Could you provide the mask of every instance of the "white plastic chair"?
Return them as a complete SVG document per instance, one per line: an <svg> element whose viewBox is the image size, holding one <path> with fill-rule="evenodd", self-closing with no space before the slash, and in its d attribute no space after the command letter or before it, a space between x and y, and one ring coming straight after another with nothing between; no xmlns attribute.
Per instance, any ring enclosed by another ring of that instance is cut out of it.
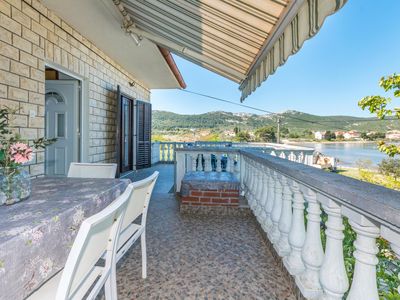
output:
<svg viewBox="0 0 400 300"><path fill-rule="evenodd" d="M116 273L116 255L119 235L123 219L133 188L134 187L128 186L124 193L103 210L83 221L70 252L64 269L48 281L38 290L31 295L27 300L81 300L86 295L85 299L94 299L104 285L106 299L113 300L117 300ZM104 266L97 266L100 258L104 260Z"/></svg>
<svg viewBox="0 0 400 300"><path fill-rule="evenodd" d="M147 265L146 242L145 237L147 213L149 204L153 189L159 174L156 170L152 175L140 181L129 184L134 189L130 197L125 215L122 223L120 236L118 244L117 263L140 236L141 238L142 264L142 278L147 278ZM133 223L141 214L141 220L140 224Z"/></svg>
<svg viewBox="0 0 400 300"><path fill-rule="evenodd" d="M117 164L113 163L105 164L107 163L78 163L73 162L70 165L67 177L91 178L115 178L117 168Z"/></svg>

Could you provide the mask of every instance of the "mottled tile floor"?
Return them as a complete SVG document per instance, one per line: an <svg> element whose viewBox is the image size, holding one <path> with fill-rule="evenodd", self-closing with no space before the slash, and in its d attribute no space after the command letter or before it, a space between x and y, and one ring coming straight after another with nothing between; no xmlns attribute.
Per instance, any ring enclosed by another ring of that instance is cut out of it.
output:
<svg viewBox="0 0 400 300"><path fill-rule="evenodd" d="M124 258L119 263L117 273L119 299L295 299L289 287L289 283L279 268L264 242L253 217L222 216L203 216L183 215L179 214L178 203L173 194L169 193L173 183L173 165L158 165L155 167L138 172L133 176L133 180L139 180L149 175L156 169L160 171L160 176L154 191L149 210L147 226L148 272L147 279L141 279L141 264L140 243L136 244Z"/></svg>

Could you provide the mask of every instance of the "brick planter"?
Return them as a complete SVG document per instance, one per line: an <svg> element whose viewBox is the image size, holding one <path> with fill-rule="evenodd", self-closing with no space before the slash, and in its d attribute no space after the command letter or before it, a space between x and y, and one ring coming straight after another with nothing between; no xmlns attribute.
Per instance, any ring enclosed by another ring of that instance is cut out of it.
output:
<svg viewBox="0 0 400 300"><path fill-rule="evenodd" d="M217 212L223 214L228 212L229 208L239 208L239 197L240 183L234 174L226 172L189 172L184 177L182 181L181 194L181 212Z"/></svg>

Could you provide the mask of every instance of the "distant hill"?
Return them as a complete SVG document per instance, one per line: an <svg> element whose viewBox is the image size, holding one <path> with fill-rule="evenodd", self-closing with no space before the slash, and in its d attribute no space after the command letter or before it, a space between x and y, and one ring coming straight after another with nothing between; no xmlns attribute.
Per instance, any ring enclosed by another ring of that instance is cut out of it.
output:
<svg viewBox="0 0 400 300"><path fill-rule="evenodd" d="M258 128L271 125L276 126L276 115L260 115L245 113L235 113L219 111L202 114L192 115L183 115L165 111L159 111L155 110L153 113L153 133L158 134L170 132L185 132L204 129L210 130L210 132L217 133L229 130L233 130L235 127L252 132ZM282 126L288 128L290 132L297 133L305 132L303 130L319 131L332 130L330 131L351 130L356 130L362 132L368 132L372 131L383 132L390 130L400 130L400 121L396 120L378 120L375 118L364 118L349 116L319 116L296 111L287 111L279 114Z"/></svg>

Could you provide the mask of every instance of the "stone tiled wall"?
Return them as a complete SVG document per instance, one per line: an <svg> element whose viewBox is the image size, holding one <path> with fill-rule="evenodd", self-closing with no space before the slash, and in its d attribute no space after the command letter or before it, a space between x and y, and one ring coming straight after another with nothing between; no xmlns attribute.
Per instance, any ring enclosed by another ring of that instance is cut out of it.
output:
<svg viewBox="0 0 400 300"><path fill-rule="evenodd" d="M120 85L124 93L143 100L149 100L150 94L149 90L141 83L68 24L58 17L37 0L0 0L0 105L9 107L17 110L11 121L15 131L19 132L25 139L33 139L44 135L45 75L45 63L50 62L61 66L71 72L85 78L89 81L89 116L84 116L89 118L89 161L94 162L109 162L114 160L115 149L116 87ZM44 153L38 153L35 161L29 168L32 175L40 175L44 173ZM36 117L30 117L30 111L36 111ZM136 83L134 87L129 87L130 80Z"/></svg>

